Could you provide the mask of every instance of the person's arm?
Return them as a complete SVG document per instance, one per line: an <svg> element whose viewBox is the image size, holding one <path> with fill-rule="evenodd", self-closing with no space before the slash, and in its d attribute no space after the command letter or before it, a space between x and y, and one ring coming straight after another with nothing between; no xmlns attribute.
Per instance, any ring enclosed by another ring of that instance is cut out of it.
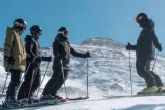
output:
<svg viewBox="0 0 165 110"><path fill-rule="evenodd" d="M7 28L5 41L4 46L4 56L9 57L11 57L11 53L13 45L14 39L13 33L11 29L9 28Z"/></svg>
<svg viewBox="0 0 165 110"><path fill-rule="evenodd" d="M34 43L30 37L32 37L27 35L25 39L25 45L26 51L29 57L30 57L34 58L35 56L35 55L32 50L34 45Z"/></svg>
<svg viewBox="0 0 165 110"><path fill-rule="evenodd" d="M71 46L69 41L67 41L68 44L70 48L70 52L72 56L73 55L75 57L85 58L90 57L90 55L88 51L86 54L84 54L80 53L75 51L73 47L72 49L72 46Z"/></svg>
<svg viewBox="0 0 165 110"><path fill-rule="evenodd" d="M70 50L71 54L75 57L86 58L90 57L90 56L89 52L88 52L84 54L76 52L70 45Z"/></svg>
<svg viewBox="0 0 165 110"><path fill-rule="evenodd" d="M133 45L128 42L127 46L126 47L127 50L136 50L137 46L138 45Z"/></svg>
<svg viewBox="0 0 165 110"><path fill-rule="evenodd" d="M155 47L160 51L162 51L162 47L158 40L158 39L154 31L155 30L150 30L149 36L150 36L152 40Z"/></svg>

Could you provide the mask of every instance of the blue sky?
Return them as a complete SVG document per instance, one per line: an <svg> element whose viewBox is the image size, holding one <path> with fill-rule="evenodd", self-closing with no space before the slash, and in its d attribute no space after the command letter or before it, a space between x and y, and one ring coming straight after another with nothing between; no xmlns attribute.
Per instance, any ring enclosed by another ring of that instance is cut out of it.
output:
<svg viewBox="0 0 165 110"><path fill-rule="evenodd" d="M3 47L5 36L5 31L7 26L12 26L13 20L17 18L24 18L28 23L28 28L33 25L37 24L41 26L43 30L43 33L40 39L41 46L51 46L57 31L60 26L66 26L69 30L69 38L71 43L78 44L87 38L102 37L112 38L113 39L121 42L127 44L128 41L135 44L139 35L141 29L135 21L135 17L136 17L138 13L143 12L147 13L151 19L152 18L155 23L155 30L160 42L162 43L164 49L162 53L165 54L165 13L164 14L165 8L165 0L0 0L0 47ZM29 34L29 30L27 29L23 36L23 37L27 34Z"/></svg>

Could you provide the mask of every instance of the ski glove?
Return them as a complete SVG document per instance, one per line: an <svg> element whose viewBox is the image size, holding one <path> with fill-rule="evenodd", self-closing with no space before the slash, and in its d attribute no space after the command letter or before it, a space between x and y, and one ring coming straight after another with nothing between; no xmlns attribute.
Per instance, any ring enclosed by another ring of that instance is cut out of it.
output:
<svg viewBox="0 0 165 110"><path fill-rule="evenodd" d="M128 42L127 46L126 47L127 50L131 50L132 49L132 45Z"/></svg>
<svg viewBox="0 0 165 110"><path fill-rule="evenodd" d="M49 57L42 57L42 61L46 61L51 62L52 61L52 57L51 56Z"/></svg>
<svg viewBox="0 0 165 110"><path fill-rule="evenodd" d="M158 46L158 50L161 51L162 51L162 47L161 44Z"/></svg>
<svg viewBox="0 0 165 110"><path fill-rule="evenodd" d="M35 61L39 63L41 63L42 59L42 57L41 56L37 56Z"/></svg>
<svg viewBox="0 0 165 110"><path fill-rule="evenodd" d="M47 59L50 63L52 61L52 57L50 56L51 57L47 57Z"/></svg>
<svg viewBox="0 0 165 110"><path fill-rule="evenodd" d="M7 63L8 61L8 64L13 65L14 65L15 61L13 58L14 57L10 57L6 56L4 58Z"/></svg>
<svg viewBox="0 0 165 110"><path fill-rule="evenodd" d="M89 50L85 55L85 58L89 58L90 56Z"/></svg>

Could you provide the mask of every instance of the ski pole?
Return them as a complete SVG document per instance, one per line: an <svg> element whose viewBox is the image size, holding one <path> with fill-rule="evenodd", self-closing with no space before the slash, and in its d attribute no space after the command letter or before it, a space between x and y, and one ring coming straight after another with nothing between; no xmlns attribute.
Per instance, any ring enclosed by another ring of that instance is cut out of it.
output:
<svg viewBox="0 0 165 110"><path fill-rule="evenodd" d="M22 79L21 80L21 84L23 82L24 78L25 78L28 71L32 63L33 62L30 62L24 74Z"/></svg>
<svg viewBox="0 0 165 110"><path fill-rule="evenodd" d="M8 78L11 65L9 65L7 72L5 81L2 91L2 95L3 95L5 87L6 87L6 83Z"/></svg>
<svg viewBox="0 0 165 110"><path fill-rule="evenodd" d="M157 58L159 51L158 49L154 62L152 69L152 73L153 72L155 65Z"/></svg>
<svg viewBox="0 0 165 110"><path fill-rule="evenodd" d="M89 76L88 78L89 74L89 69L88 71L89 67L89 61L87 57L87 98L89 98L89 91L88 86L89 88L89 81L88 83Z"/></svg>
<svg viewBox="0 0 165 110"><path fill-rule="evenodd" d="M47 72L47 70L49 66L50 62L48 62L48 64L46 68L45 73L41 81L37 92L37 97L39 92L39 91L44 79Z"/></svg>
<svg viewBox="0 0 165 110"><path fill-rule="evenodd" d="M61 71L64 83L65 93L67 99L67 93L65 81L64 70L62 69L64 69L62 64L62 60L60 60L61 66Z"/></svg>
<svg viewBox="0 0 165 110"><path fill-rule="evenodd" d="M130 49L129 52L129 66L130 74L130 78L131 90L131 97L132 95L132 76L131 67L130 54Z"/></svg>

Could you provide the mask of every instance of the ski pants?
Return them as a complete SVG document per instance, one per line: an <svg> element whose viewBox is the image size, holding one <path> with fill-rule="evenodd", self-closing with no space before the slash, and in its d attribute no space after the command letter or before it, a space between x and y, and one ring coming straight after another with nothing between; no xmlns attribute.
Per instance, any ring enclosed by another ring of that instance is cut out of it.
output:
<svg viewBox="0 0 165 110"><path fill-rule="evenodd" d="M31 98L36 90L37 90L40 84L41 78L40 71L40 67L39 63L38 65L36 65L32 63L29 68L25 76L24 82L22 84L19 91L17 99L19 100L25 98ZM30 64L27 64L27 68L28 66Z"/></svg>
<svg viewBox="0 0 165 110"><path fill-rule="evenodd" d="M149 59L141 58L143 59L137 58L136 65L138 75L142 77L142 79L143 77L146 83L147 87L157 86L158 87L163 86L163 84L159 76L153 72L151 71L150 70L150 66L151 60Z"/></svg>
<svg viewBox="0 0 165 110"><path fill-rule="evenodd" d="M49 94L53 96L55 96L56 95L58 90L61 88L64 83L65 80L67 79L69 71L64 69L63 72L64 72L63 74L60 69L55 69L54 71L53 69L53 73L52 77L47 83L43 91L42 95L49 95ZM63 80L63 75L64 74L64 78Z"/></svg>
<svg viewBox="0 0 165 110"><path fill-rule="evenodd" d="M6 97L14 97L12 98L16 99L16 97L21 81L22 71L20 70L10 69L11 76L11 80L9 84L8 88L6 92Z"/></svg>

